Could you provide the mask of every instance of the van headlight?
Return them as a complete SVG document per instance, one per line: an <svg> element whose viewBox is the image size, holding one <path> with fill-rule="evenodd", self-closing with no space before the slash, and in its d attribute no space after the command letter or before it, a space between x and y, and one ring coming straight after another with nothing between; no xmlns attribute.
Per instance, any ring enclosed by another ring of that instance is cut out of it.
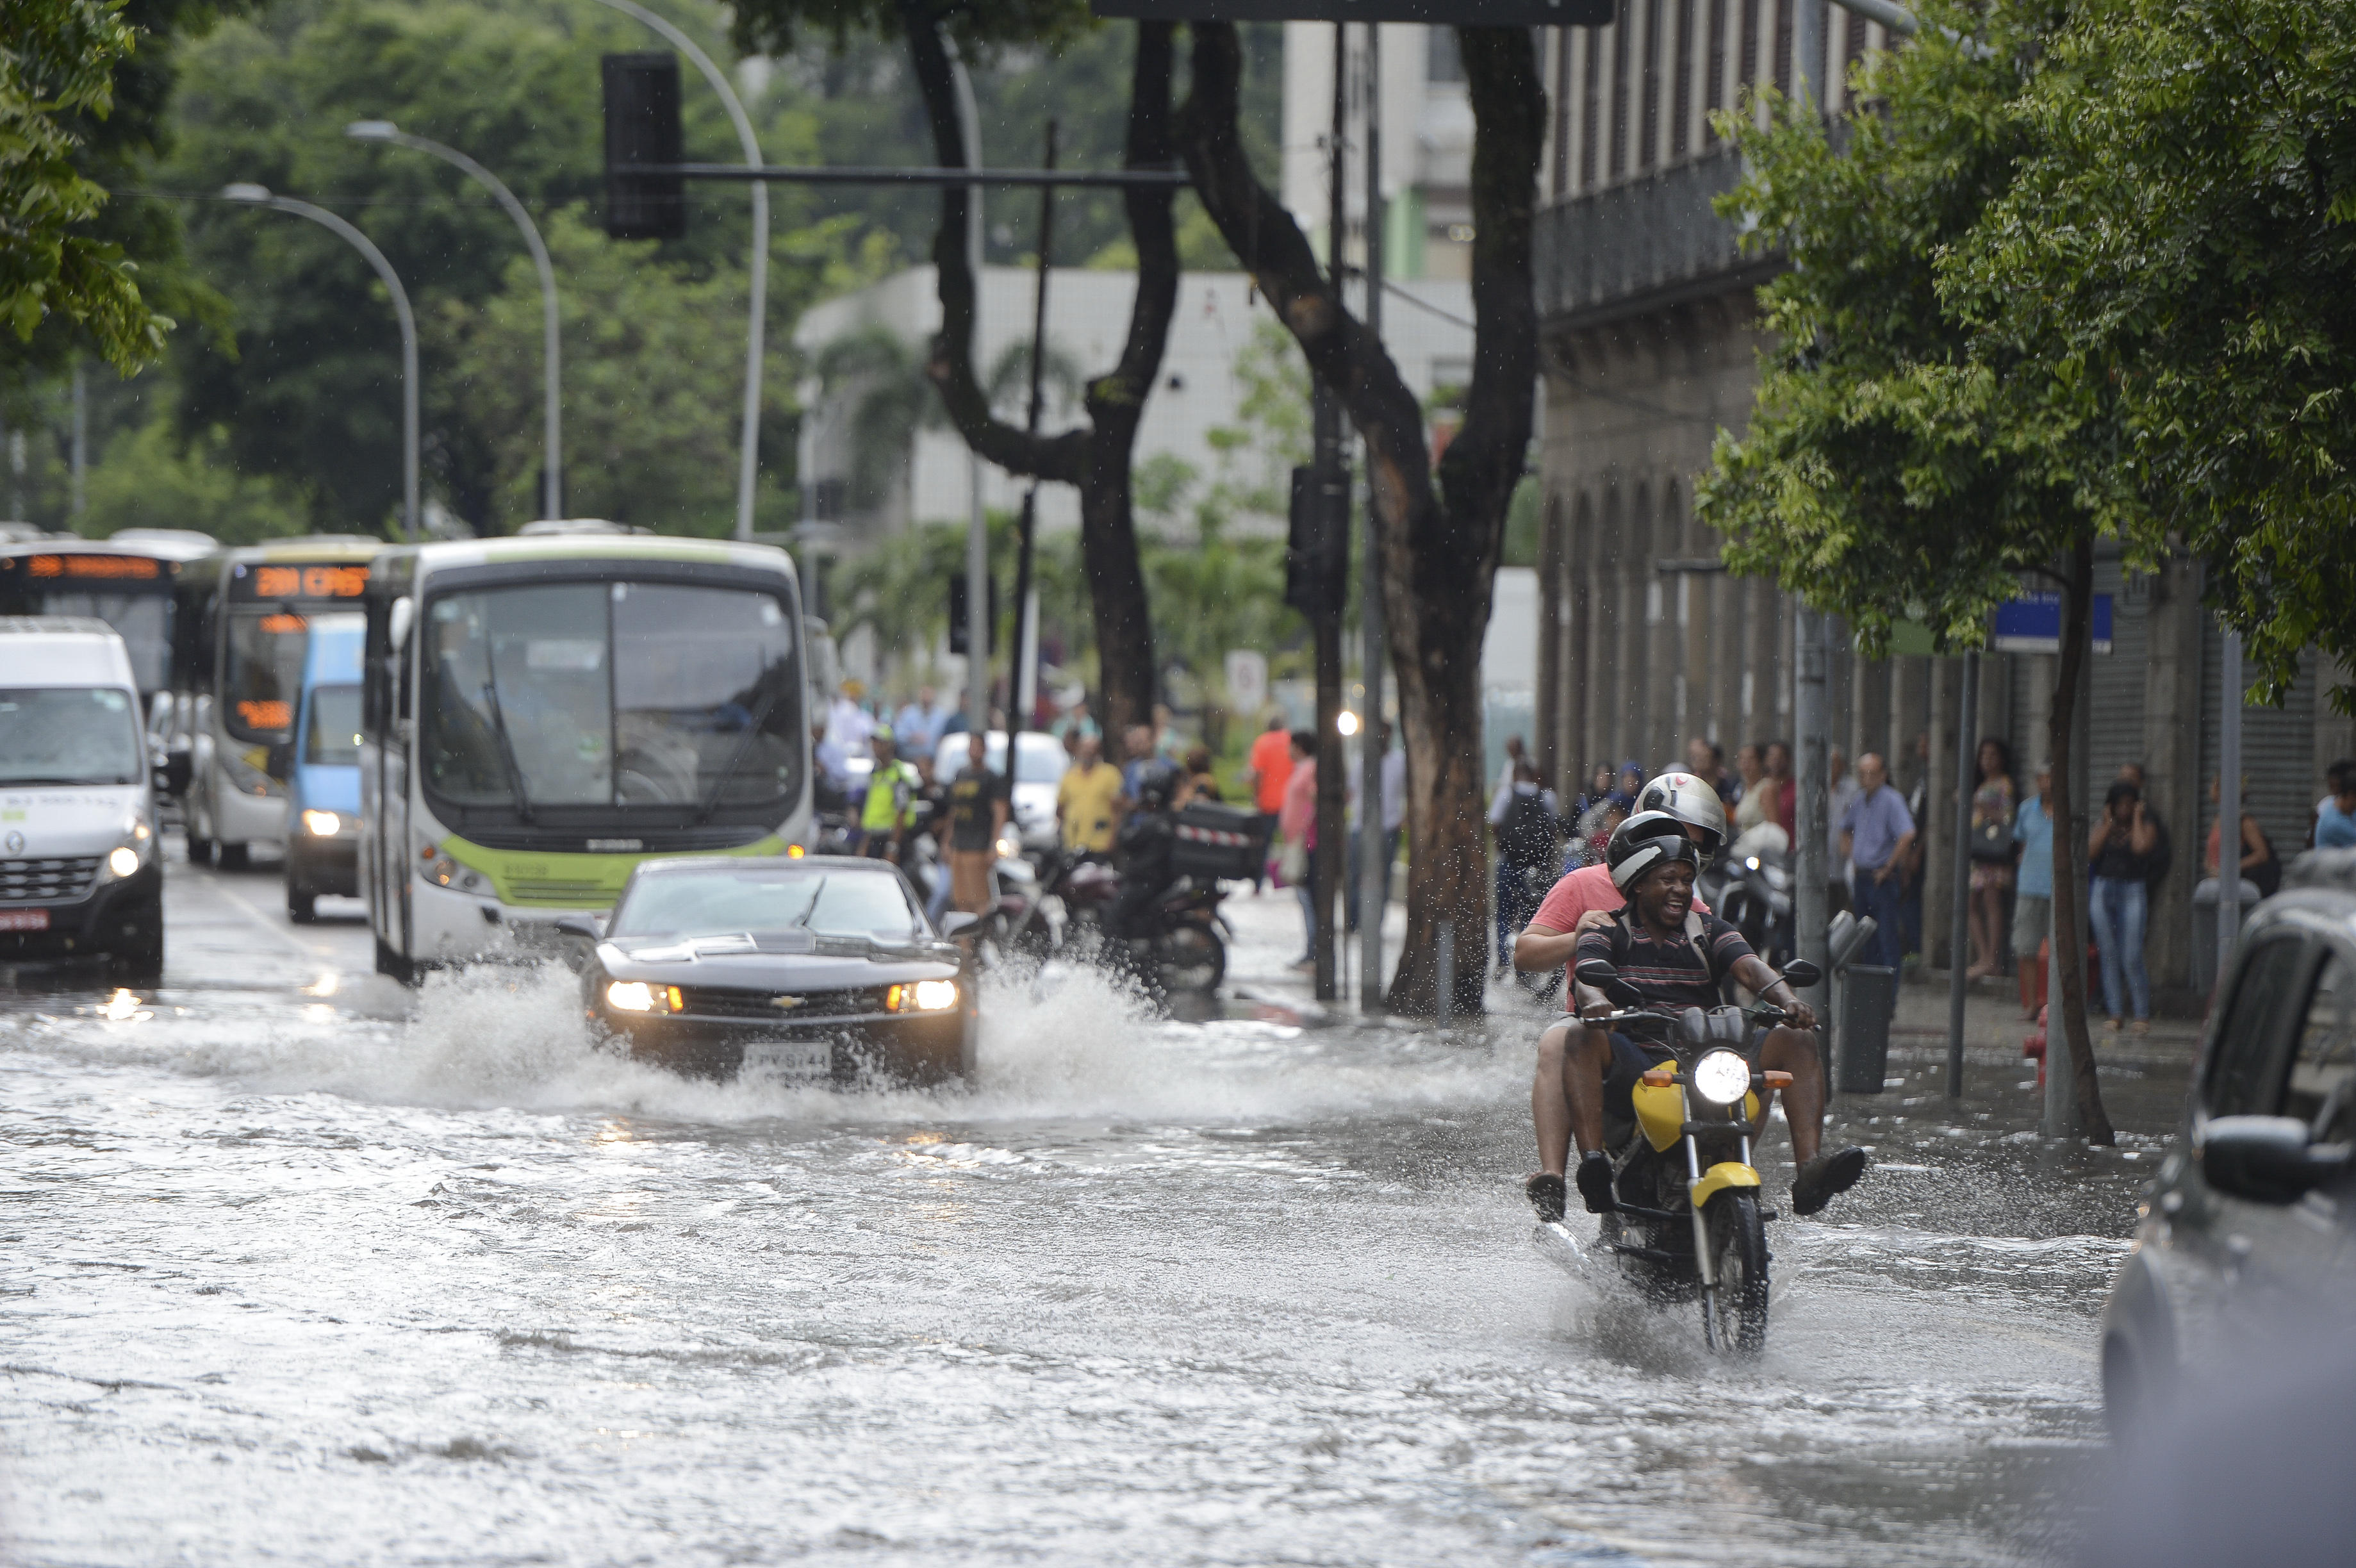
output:
<svg viewBox="0 0 2356 1568"><path fill-rule="evenodd" d="M1739 1102L1749 1090L1751 1074L1749 1065L1740 1055L1730 1050L1719 1049L1706 1053L1697 1062L1691 1074L1690 1082L1696 1092L1713 1104L1723 1106Z"/></svg>
<svg viewBox="0 0 2356 1568"><path fill-rule="evenodd" d="M137 851L126 845L114 848L107 858L107 867L115 878L127 878L136 874L142 863Z"/></svg>
<svg viewBox="0 0 2356 1568"><path fill-rule="evenodd" d="M104 875L107 880L127 879L138 873L153 851L155 841L152 832L144 820L135 820L125 828L117 843L107 854L102 863Z"/></svg>

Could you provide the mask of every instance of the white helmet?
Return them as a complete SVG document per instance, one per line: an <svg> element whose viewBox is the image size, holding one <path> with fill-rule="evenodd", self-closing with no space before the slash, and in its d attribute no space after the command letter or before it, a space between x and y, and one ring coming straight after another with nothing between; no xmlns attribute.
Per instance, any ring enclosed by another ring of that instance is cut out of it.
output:
<svg viewBox="0 0 2356 1568"><path fill-rule="evenodd" d="M1715 858L1726 843L1728 823L1724 807L1714 788L1694 774L1674 770L1662 773L1642 788L1636 802L1637 812L1662 811L1701 830L1704 862Z"/></svg>

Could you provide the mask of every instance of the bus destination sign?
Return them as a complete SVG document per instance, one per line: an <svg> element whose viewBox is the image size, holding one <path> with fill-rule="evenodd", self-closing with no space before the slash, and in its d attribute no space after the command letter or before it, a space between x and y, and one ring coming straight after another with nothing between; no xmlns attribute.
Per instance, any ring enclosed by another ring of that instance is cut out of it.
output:
<svg viewBox="0 0 2356 1568"><path fill-rule="evenodd" d="M178 563L167 563L145 555L104 553L45 553L0 557L0 583L11 578L23 586L50 592L101 586L111 592L169 591L171 575L177 571Z"/></svg>
<svg viewBox="0 0 2356 1568"><path fill-rule="evenodd" d="M268 602L294 600L328 601L357 599L364 593L369 578L369 567L359 564L258 564L233 566L230 595L234 599Z"/></svg>

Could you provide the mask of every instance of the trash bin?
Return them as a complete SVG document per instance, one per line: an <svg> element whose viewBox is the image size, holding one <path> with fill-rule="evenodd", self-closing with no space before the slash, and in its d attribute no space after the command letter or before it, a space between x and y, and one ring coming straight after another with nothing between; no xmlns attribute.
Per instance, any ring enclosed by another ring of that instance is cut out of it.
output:
<svg viewBox="0 0 2356 1568"><path fill-rule="evenodd" d="M1897 971L1886 966L1850 964L1844 970L1843 1002L1838 1035L1838 1066L1836 1088L1841 1093L1875 1094L1883 1090L1890 1026L1897 994Z"/></svg>
<svg viewBox="0 0 2356 1568"><path fill-rule="evenodd" d="M2211 877L2197 883L2192 894L2192 940L2191 971L2193 988L2198 994L2206 995L2215 987L2218 948L2218 910L2221 899L2219 878ZM2246 879L2240 879L2241 908L2235 924L2235 930L2262 897L2257 885Z"/></svg>

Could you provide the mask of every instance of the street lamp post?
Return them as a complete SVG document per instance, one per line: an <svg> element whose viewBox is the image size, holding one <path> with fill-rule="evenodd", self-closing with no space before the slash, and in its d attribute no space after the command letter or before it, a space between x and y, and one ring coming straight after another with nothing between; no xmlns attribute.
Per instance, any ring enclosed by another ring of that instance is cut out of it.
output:
<svg viewBox="0 0 2356 1568"><path fill-rule="evenodd" d="M363 255L388 288L400 324L402 355L402 406L403 527L407 539L413 543L419 539L419 376L416 326L410 302L397 274L380 249L360 231L337 215L308 202L275 195L260 184L241 182L226 185L220 193L224 199L269 208L305 218L338 234Z"/></svg>
<svg viewBox="0 0 2356 1568"><path fill-rule="evenodd" d="M347 125L346 135L359 141L397 145L425 152L453 165L487 188L515 222L523 237L538 272L543 304L544 434L543 517L553 520L562 516L559 303L552 260L531 217L508 187L483 166L458 150L423 137L400 131L392 122L369 119Z"/></svg>
<svg viewBox="0 0 2356 1568"><path fill-rule="evenodd" d="M739 473L736 538L746 541L752 537L762 387L769 218L766 183L757 179L752 181L752 240L747 357ZM671 22L632 0L597 0L601 4L629 16L657 32L691 59L720 97L734 128L747 166L758 168L763 161L750 120L724 74L704 50Z"/></svg>

